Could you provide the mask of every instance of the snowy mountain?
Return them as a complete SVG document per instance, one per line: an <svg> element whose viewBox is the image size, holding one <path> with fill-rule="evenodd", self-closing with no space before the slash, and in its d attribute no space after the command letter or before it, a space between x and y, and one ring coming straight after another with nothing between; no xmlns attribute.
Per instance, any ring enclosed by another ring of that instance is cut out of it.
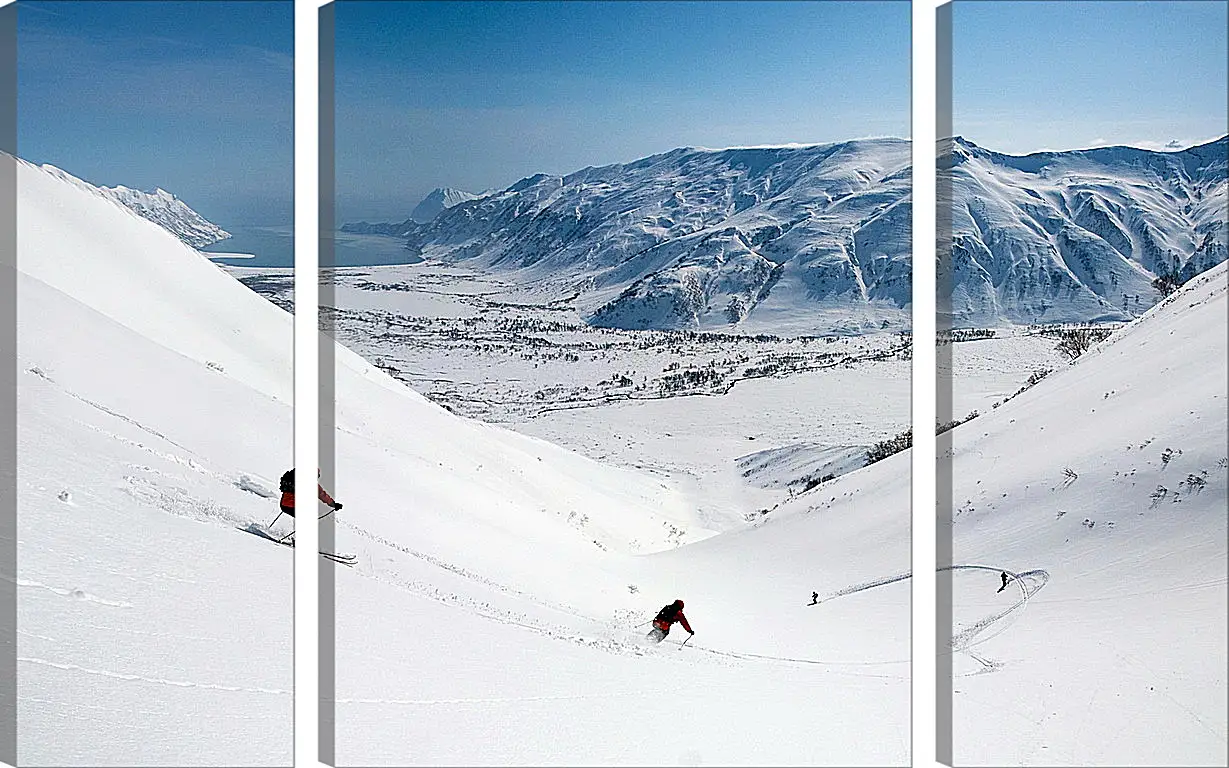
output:
<svg viewBox="0 0 1229 768"><path fill-rule="evenodd" d="M451 188L437 188L425 197L413 210L410 217L414 222L428 223L444 210L466 201L476 199L479 195Z"/></svg>
<svg viewBox="0 0 1229 768"><path fill-rule="evenodd" d="M814 146L714 150L682 148L629 163L586 169L564 176L540 174L522 180L504 190L445 209L427 224L386 225L385 234L405 235L412 251L428 258L470 261L540 287L543 297L577 296L577 306L593 325L624 328L763 328L857 332L907 326L910 294L910 143L897 139L875 139Z"/></svg>
<svg viewBox="0 0 1229 768"><path fill-rule="evenodd" d="M229 233L207 220L171 193L157 187L152 194L121 186L111 188L102 188L118 201L141 216L161 226L174 234L187 244L197 248L201 248L231 237Z"/></svg>
<svg viewBox="0 0 1229 768"><path fill-rule="evenodd" d="M952 314L956 327L1035 323L1128 320L1143 313L1163 297L1151 284L1157 276L1175 274L1184 281L1226 260L1229 240L1229 206L1226 177L1229 136L1178 152L1158 152L1121 146L1066 152L1043 152L1020 157L991 152L959 137L952 142Z"/></svg>
<svg viewBox="0 0 1229 768"><path fill-rule="evenodd" d="M412 253L445 261L462 261L535 287L546 301L570 297L591 325L632 329L735 328L747 332L859 333L908 327L911 296L910 144L893 138L817 146L712 150L684 148L631 163L589 168L564 176L542 174L439 212L428 222L345 225L342 230L404 236ZM1162 298L1151 282L1165 273L1187 279L1226 259L1226 139L1174 153L1120 147L1014 156L992 152L957 138L953 152L954 324L959 326L1126 320L1140 315Z"/></svg>
<svg viewBox="0 0 1229 768"><path fill-rule="evenodd" d="M108 187L97 187L53 166L44 164L43 170L81 188L108 198L169 231L185 243L195 248L202 248L231 237L231 234L207 220L174 195L159 188L150 193L128 188L124 186Z"/></svg>

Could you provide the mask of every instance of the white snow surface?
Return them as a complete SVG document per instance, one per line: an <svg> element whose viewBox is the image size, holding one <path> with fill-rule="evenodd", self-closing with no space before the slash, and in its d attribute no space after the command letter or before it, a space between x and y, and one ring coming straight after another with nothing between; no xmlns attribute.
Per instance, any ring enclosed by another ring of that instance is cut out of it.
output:
<svg viewBox="0 0 1229 768"><path fill-rule="evenodd" d="M232 237L230 233L206 219L170 192L157 188L152 192L145 192L120 185L115 187L100 187L91 184L49 164L45 164L41 167L49 173L59 177L81 188L109 198L141 217L161 226L192 247L201 248ZM234 257L230 254L212 254L215 258L225 256Z"/></svg>
<svg viewBox="0 0 1229 768"><path fill-rule="evenodd" d="M292 587L290 551L236 529L275 517L277 478L291 457L291 317L247 290L169 232L52 173L17 160L18 372L18 759L22 765L285 765L292 759Z"/></svg>
<svg viewBox="0 0 1229 768"><path fill-rule="evenodd" d="M1162 304L1000 408L954 428L954 563L986 567L953 571L955 649L954 736L956 765L1225 765L1227 758L1227 546L1229 424L1227 348L1229 265L1223 264L1198 276ZM1018 576L1000 593L1000 569Z"/></svg>

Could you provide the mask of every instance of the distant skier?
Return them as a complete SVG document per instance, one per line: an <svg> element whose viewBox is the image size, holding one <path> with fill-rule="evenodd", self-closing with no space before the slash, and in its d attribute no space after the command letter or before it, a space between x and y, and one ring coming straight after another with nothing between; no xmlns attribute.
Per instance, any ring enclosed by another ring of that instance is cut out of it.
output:
<svg viewBox="0 0 1229 768"><path fill-rule="evenodd" d="M818 593L813 591L812 596L812 602L807 605L816 605L818 602Z"/></svg>
<svg viewBox="0 0 1229 768"><path fill-rule="evenodd" d="M280 501L280 509L279 516L268 526L271 527L280 517L282 513L295 518L295 490L294 469L292 468L283 474L280 480L279 489L282 493ZM343 504L335 502L318 482L318 499L330 508L330 512L342 509ZM318 479L321 472L318 468Z"/></svg>
<svg viewBox="0 0 1229 768"><path fill-rule="evenodd" d="M676 600L671 604L663 607L652 622L654 627L645 638L660 643L669 634L671 625L676 622L681 623L684 629L692 635L695 634L682 611L684 604L683 600Z"/></svg>
<svg viewBox="0 0 1229 768"><path fill-rule="evenodd" d="M1005 571L1001 573L1002 583L1000 587L996 592L996 594L1003 591L1007 585L1009 579L1008 575Z"/></svg>

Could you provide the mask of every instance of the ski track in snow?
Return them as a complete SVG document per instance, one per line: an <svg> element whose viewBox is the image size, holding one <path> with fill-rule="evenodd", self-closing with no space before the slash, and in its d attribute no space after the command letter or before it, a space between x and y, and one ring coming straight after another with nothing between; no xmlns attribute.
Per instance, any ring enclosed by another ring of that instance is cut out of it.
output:
<svg viewBox="0 0 1229 768"><path fill-rule="evenodd" d="M132 425L185 451L190 450L175 442L159 432L139 422L98 403L81 396L61 386L52 379L38 366L27 368L27 372L42 378L65 394L77 400L93 407L109 415Z"/></svg>
<svg viewBox="0 0 1229 768"><path fill-rule="evenodd" d="M723 651L689 643L685 646L681 645L677 649L686 648L720 656L747 661L799 665L814 665L827 667L830 673L856 677L875 678L910 681L910 675L906 674L900 675L880 674L863 671L856 671L856 668L880 666L908 665L912 662L908 659L902 660L870 661L859 662L845 661L830 661L731 651ZM841 667L851 667L855 670L842 670Z"/></svg>
<svg viewBox="0 0 1229 768"><path fill-rule="evenodd" d="M117 601L99 597L86 592L80 589L70 589L51 586L40 582L17 578L16 583L18 587L25 587L40 588L61 596L70 597L86 602L99 604L111 607L126 608L134 608L133 604L123 601Z"/></svg>
<svg viewBox="0 0 1229 768"><path fill-rule="evenodd" d="M997 668L997 664L973 654L970 648L996 636L1006 629L1006 625L1001 625L1000 621L1026 606L1027 602L1049 581L1049 572L1041 569L1017 573L1004 568L975 564L963 564L937 568L936 572L963 570L983 570L998 573L1007 573L1011 578L1010 583L1019 586L1020 599L1005 609L987 616L954 634L951 641L951 652L965 652L985 666L981 673ZM911 571L902 574L853 585L830 594L817 604L821 604L830 600L912 578ZM997 625L997 631L985 635L986 630Z"/></svg>
<svg viewBox="0 0 1229 768"><path fill-rule="evenodd" d="M377 573L367 569L359 571L367 578L448 606L462 608L482 618L528 630L552 639L615 653L643 655L647 652L637 641L625 641L611 637L588 637L569 632L561 632L534 620L525 614L498 607L490 603L454 593L423 582L404 578L395 572ZM507 594L524 599L542 607L560 611L583 620L602 622L575 610L514 590L508 590ZM432 558L424 557L428 562L448 570L454 570L447 564L441 564ZM472 575L477 582L489 586L483 577ZM622 627L606 624L611 631L623 631ZM399 550L411 553L407 548L389 544ZM470 577L469 572L455 570L460 575ZM380 542L382 537L376 536L372 539Z"/></svg>
<svg viewBox="0 0 1229 768"><path fill-rule="evenodd" d="M519 697L483 697L452 699L397 699L375 698L341 698L334 701L340 704L370 704L417 705L422 706L468 704L517 704L534 701L583 700L602 698L613 698L635 696L639 697L646 693L642 690L622 692L609 692L586 694L543 695Z"/></svg>
<svg viewBox="0 0 1229 768"><path fill-rule="evenodd" d="M417 551L407 546L399 544L339 518L338 524L369 540L417 558L434 566L505 594L524 599L544 607L576 617L588 618L581 613L565 605L536 597L521 590L501 584L471 571L444 561L431 555Z"/></svg>
<svg viewBox="0 0 1229 768"><path fill-rule="evenodd" d="M126 475L124 490L137 500L176 515L200 521L219 520L230 522L247 522L226 506L196 498L181 488L164 489L154 482L135 475ZM209 469L195 458L161 450L124 436L93 423L74 419L78 425L175 465L185 467L202 476L255 494L264 498L274 498L275 494L249 475L243 474L236 479ZM32 366L26 371L49 383L62 393L141 430L189 454L194 452L161 433L125 415L62 387L38 366ZM143 473L170 479L170 475L154 467L128 462L127 467Z"/></svg>
<svg viewBox="0 0 1229 768"><path fill-rule="evenodd" d="M75 664L58 662L37 658L18 656L17 662L46 666L62 670L78 672L115 679L184 688L192 688L236 692L281 695L291 695L293 691L266 688L235 686L158 678L84 667Z"/></svg>
<svg viewBox="0 0 1229 768"><path fill-rule="evenodd" d="M619 654L642 656L653 651L644 645L638 634L625 640L615 637L588 637L569 632L561 632L536 622L526 615L499 608L489 603L456 594L422 582L402 578L394 573L377 574L369 570L362 572L368 578L446 605L463 608L483 618L522 628L553 639ZM543 600L525 592L497 584L479 575L385 539L339 519L338 523L376 542L421 559L431 564L548 609L559 611L580 619L597 623L610 632L631 634L636 631L616 623L595 618L567 606ZM741 652L724 651L690 644L675 646L676 650L688 648L718 657L746 661L848 667L906 664L910 661L836 662ZM849 672L862 677L883 677L893 679L908 679L904 676Z"/></svg>
<svg viewBox="0 0 1229 768"><path fill-rule="evenodd" d="M405 579L394 573L378 574L366 569L364 576L443 604L463 608L483 618L523 628L548 637L617 653L645 654L646 650L638 640L623 641L616 638L588 638L558 631L537 623L524 614L516 613L418 581ZM978 657L968 649L993 637L1007 628L983 636L984 632L1022 607L1049 579L1048 571L1040 570L1018 573L990 566L967 564L937 570L985 570L997 573L1006 571L1020 590L1021 598L1004 610L983 618L954 636L952 650L966 652L985 666L980 674L998 667L995 663ZM603 624L611 631L630 631L620 625L595 619L567 606L540 599L528 593L496 583L480 575L391 541L338 518L338 524L372 541L420 559L433 565L501 592L574 617ZM853 668L910 664L910 659L852 662L839 662L714 649L690 643L675 649L690 648L703 653L736 660L833 667L833 672L840 674L842 666ZM830 594L822 602L912 578L910 572L851 586ZM846 671L852 676L908 680L908 676L877 674L859 671ZM1025 581L1039 578L1041 583L1031 587ZM376 703L376 700L353 700L354 703ZM405 703L431 703L426 701L406 700ZM342 704L352 700L337 700Z"/></svg>

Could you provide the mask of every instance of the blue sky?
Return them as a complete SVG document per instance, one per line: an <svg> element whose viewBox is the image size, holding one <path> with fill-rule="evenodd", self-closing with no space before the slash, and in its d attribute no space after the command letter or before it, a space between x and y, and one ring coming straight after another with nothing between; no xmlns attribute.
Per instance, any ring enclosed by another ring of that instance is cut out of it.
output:
<svg viewBox="0 0 1229 768"><path fill-rule="evenodd" d="M953 6L954 63L953 106L955 132L987 148L1012 154L1119 144L1155 149L1190 145L1226 135L1227 128L1227 13L1229 2L1116 1L998 2L991 0L956 0Z"/></svg>
<svg viewBox="0 0 1229 768"><path fill-rule="evenodd" d="M293 3L285 2L22 2L18 10L18 155L34 163L50 163L95 184L149 189L163 187L221 226L289 223L293 212Z"/></svg>
<svg viewBox="0 0 1229 768"><path fill-rule="evenodd" d="M396 3L347 0L336 5L337 196L339 221L403 219L422 196L438 185L476 191L505 186L536 172L565 173L588 166L627 161L686 145L717 147L754 144L828 142L866 136L909 136L911 12L908 2L528 2Z"/></svg>

